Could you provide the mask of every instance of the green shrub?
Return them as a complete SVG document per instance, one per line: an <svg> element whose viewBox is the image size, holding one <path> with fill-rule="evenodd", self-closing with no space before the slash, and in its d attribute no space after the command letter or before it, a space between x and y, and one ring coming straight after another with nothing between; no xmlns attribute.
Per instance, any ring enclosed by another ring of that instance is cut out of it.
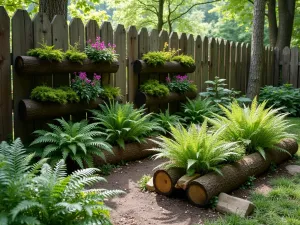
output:
<svg viewBox="0 0 300 225"><path fill-rule="evenodd" d="M267 101L267 102L266 106L269 107L273 106L275 108L281 108L280 112L284 113L288 113L293 116L300 116L300 89L296 88L295 88L290 84L286 84L280 87L266 86L262 88L261 89L259 95L259 102Z"/></svg>
<svg viewBox="0 0 300 225"><path fill-rule="evenodd" d="M150 121L151 114L145 114L145 109L143 108L135 109L133 103L120 104L117 102L110 102L108 105L107 103L100 105L101 111L97 110L91 110L92 114L95 116L92 118L99 122L100 128L107 136L107 141L113 145L117 144L124 149L127 142L142 142L147 137L151 135L154 131L158 130L162 130L156 122Z"/></svg>
<svg viewBox="0 0 300 225"><path fill-rule="evenodd" d="M141 191L145 191L147 190L147 186L146 188L148 182L151 178L151 176L149 175L143 175L139 181L138 182L139 187Z"/></svg>
<svg viewBox="0 0 300 225"><path fill-rule="evenodd" d="M54 44L53 46L49 46L45 44L40 44L41 46L41 48L30 49L27 53L27 55L40 58L40 59L52 61L62 62L64 58L65 57L63 51L62 53L61 49L54 49Z"/></svg>
<svg viewBox="0 0 300 225"><path fill-rule="evenodd" d="M84 168L84 162L88 167L93 167L93 155L99 156L105 160L105 157L102 151L104 150L112 153L111 146L103 140L104 133L101 132L96 129L98 125L97 123L88 124L88 122L84 120L80 122L72 123L71 121L67 122L63 119L55 119L59 122L59 126L52 124L48 124L51 131L42 130L38 130L34 132L38 137L30 145L39 145L42 149L42 153L38 154L44 157L51 157L51 164L55 164L58 160L62 158L66 161L68 157L75 162L82 168Z"/></svg>
<svg viewBox="0 0 300 225"><path fill-rule="evenodd" d="M203 100L200 98L198 98L194 100L187 99L187 102L182 104L183 111L182 116L186 123L189 124L199 124L203 122L205 117L212 117L213 113L217 111L217 108L213 105L211 101L205 99Z"/></svg>
<svg viewBox="0 0 300 225"><path fill-rule="evenodd" d="M167 86L163 84L160 84L158 80L149 80L144 83L144 84L140 86L140 90L148 95L159 97L164 97L168 95L169 95L169 90Z"/></svg>
<svg viewBox="0 0 300 225"><path fill-rule="evenodd" d="M178 62L184 66L189 67L191 67L195 65L195 61L194 60L191 56L185 55L177 55L179 56L174 56L172 59L173 61L177 61Z"/></svg>
<svg viewBox="0 0 300 225"><path fill-rule="evenodd" d="M164 112L165 113L161 112L158 114L154 114L154 118L153 121L154 121L163 129L163 133L166 133L170 131L171 126L175 126L180 123L184 121L180 116L176 115L172 115L169 113L169 109L168 109Z"/></svg>
<svg viewBox="0 0 300 225"><path fill-rule="evenodd" d="M85 187L106 180L96 174L100 170L91 168L76 171L67 177L66 171L66 167L63 160L59 161L53 170L44 160L31 165L30 162L34 155L28 155L19 138L10 145L3 141L0 145L1 164L0 171L0 197L1 201L0 210L0 220L2 225L17 225L21 224L34 225L42 224L49 225L53 224L57 225L76 224L104 224L111 225L109 218L109 211L103 201L107 199L123 193L122 191L116 190L93 189L85 190Z"/></svg>
<svg viewBox="0 0 300 225"><path fill-rule="evenodd" d="M158 141L154 141L160 146L154 149L160 152L155 155L155 159L162 158L167 158L168 161L159 166L167 168L177 167L186 169L188 176L197 173L204 174L210 171L220 172L219 168L220 164L233 160L240 159L241 156L240 149L237 144L233 142L229 143L221 139L222 135L222 130L219 130L213 134L207 133L207 124L205 121L200 128L193 124L192 124L187 131L181 124L176 127L171 126L171 138L161 136Z"/></svg>
<svg viewBox="0 0 300 225"><path fill-rule="evenodd" d="M265 159L265 149L272 149L285 151L275 146L277 144L284 138L295 138L295 135L287 133L288 128L291 126L285 118L288 114L278 114L280 109L265 108L266 106L266 102L259 104L257 103L257 99L255 98L250 106L240 106L237 101L233 102L230 109L220 105L226 117L220 116L215 114L215 118L208 121L213 124L216 130L226 128L222 134L222 138L227 141L240 142L245 146L247 153L259 152Z"/></svg>
<svg viewBox="0 0 300 225"><path fill-rule="evenodd" d="M74 91L69 87L64 86L60 87L57 89L62 90L66 93L67 97L67 101L73 103L73 102L76 103L80 101L80 99L78 95L77 95L75 91Z"/></svg>
<svg viewBox="0 0 300 225"><path fill-rule="evenodd" d="M70 44L69 48L70 49L66 51L65 55L66 59L70 60L70 61L78 63L83 64L83 62L87 57L87 56L84 52L80 52L78 48L79 44L77 43L76 42L74 46L71 46Z"/></svg>
<svg viewBox="0 0 300 225"><path fill-rule="evenodd" d="M112 100L116 99L117 98L122 96L121 93L121 89L118 87L107 86L103 86L103 91L101 93L101 97L105 99Z"/></svg>
<svg viewBox="0 0 300 225"><path fill-rule="evenodd" d="M189 80L188 76L186 75L180 76L182 75L177 75L171 79L167 77L166 79L167 83L167 86L171 92L181 93L190 92L188 91L195 92L197 91L197 87L194 83L193 85L193 81Z"/></svg>
<svg viewBox="0 0 300 225"><path fill-rule="evenodd" d="M38 86L32 90L30 97L32 99L43 102L52 102L56 103L65 104L68 102L68 96L66 92L60 89L55 89L50 87L44 86Z"/></svg>

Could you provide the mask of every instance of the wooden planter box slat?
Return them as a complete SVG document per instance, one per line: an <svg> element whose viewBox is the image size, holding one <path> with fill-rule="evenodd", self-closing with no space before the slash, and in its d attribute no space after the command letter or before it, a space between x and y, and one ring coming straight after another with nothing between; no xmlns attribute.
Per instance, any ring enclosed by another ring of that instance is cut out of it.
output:
<svg viewBox="0 0 300 225"><path fill-rule="evenodd" d="M63 105L58 103L44 102L39 102L34 100L28 99L21 100L19 103L19 114L22 120L28 120L41 119L59 117L66 115L75 114L81 113L86 111L89 110L98 108L99 104L103 104L104 100L99 98L97 99L89 102L89 104L85 102L74 103L70 103Z"/></svg>
<svg viewBox="0 0 300 225"><path fill-rule="evenodd" d="M142 159L152 155L156 153L156 151L151 150L147 150L159 146L150 140L156 138L147 138L145 143L140 143L142 144L136 143L129 143L125 145L125 149L122 149L122 148L118 146L114 146L112 150L114 153L114 155L106 151L102 153L104 153L106 160L105 162L101 157L97 156L94 156L94 162L95 166L99 166L107 163L116 164L121 162L122 161L130 161Z"/></svg>
<svg viewBox="0 0 300 225"><path fill-rule="evenodd" d="M186 73L192 73L195 71L196 67L195 65L191 67L187 67L182 65L178 62L173 61L171 62L166 62L164 65L155 67L147 65L144 60L136 60L134 63L133 68L134 66L134 72L138 74L155 73L181 73L179 74Z"/></svg>
<svg viewBox="0 0 300 225"><path fill-rule="evenodd" d="M119 63L117 62L111 63L111 64L107 62L95 63L88 59L84 61L82 65L79 63L72 62L68 60L63 60L61 63L59 62L44 60L42 60L36 57L26 56L18 56L15 61L15 68L18 75L30 75L28 74L37 75L42 75L40 76L50 75L56 73L66 73L66 74L70 73L84 71L82 72L97 73L114 73L118 71L119 67Z"/></svg>
<svg viewBox="0 0 300 225"><path fill-rule="evenodd" d="M136 102L137 106L148 105L146 106L152 105L165 104L173 102L181 102L186 101L187 98L191 99L195 99L197 97L198 93L196 92L187 92L183 94L176 93L172 92L167 96L163 97L156 97L148 95L142 92L138 92L136 95L135 104Z"/></svg>

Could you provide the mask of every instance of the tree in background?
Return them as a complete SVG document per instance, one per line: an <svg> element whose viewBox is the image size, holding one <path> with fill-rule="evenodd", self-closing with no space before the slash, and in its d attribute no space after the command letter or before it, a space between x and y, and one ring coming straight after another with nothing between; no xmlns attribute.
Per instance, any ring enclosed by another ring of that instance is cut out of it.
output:
<svg viewBox="0 0 300 225"><path fill-rule="evenodd" d="M257 94L258 96L260 85L260 78L262 74L263 70L263 57L264 47L263 43L264 37L264 22L265 12L266 0L255 0L254 2L253 25L252 33L251 50L251 55L250 68L248 85L247 92L247 97L251 98L252 100Z"/></svg>

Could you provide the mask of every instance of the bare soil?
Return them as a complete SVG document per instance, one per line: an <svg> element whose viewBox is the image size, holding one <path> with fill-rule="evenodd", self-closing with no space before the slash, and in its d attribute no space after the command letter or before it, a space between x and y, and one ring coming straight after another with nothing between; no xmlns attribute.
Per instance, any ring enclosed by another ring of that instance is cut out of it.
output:
<svg viewBox="0 0 300 225"><path fill-rule="evenodd" d="M108 183L102 183L97 185L98 188L115 189L119 189L124 190L127 194L109 201L107 205L112 208L111 217L114 225L189 225L204 224L205 221L215 219L223 215L221 215L213 209L207 208L201 208L191 205L188 201L184 192L174 197L167 197L151 192L142 192L138 186L138 182L144 174L148 174L153 175L154 170L152 169L164 161L158 160L154 161L150 159L145 159L143 160L129 163L114 170L112 174L106 177ZM292 164L291 160L279 166L275 172L269 172L261 176L254 181L254 186L249 189L239 189L231 193L232 195L246 199L248 199L251 191L255 190L263 194L267 194L271 187L268 181L272 178L282 176L289 176L284 167L288 164Z"/></svg>

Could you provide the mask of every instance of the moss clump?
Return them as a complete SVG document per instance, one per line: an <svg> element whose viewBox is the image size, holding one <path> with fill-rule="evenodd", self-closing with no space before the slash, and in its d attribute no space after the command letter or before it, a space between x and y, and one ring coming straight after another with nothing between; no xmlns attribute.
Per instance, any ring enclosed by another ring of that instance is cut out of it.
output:
<svg viewBox="0 0 300 225"><path fill-rule="evenodd" d="M160 84L159 81L155 80L148 80L147 82L142 85L141 84L140 90L145 93L149 95L159 97L163 97L169 95L169 90L167 86L163 84Z"/></svg>
<svg viewBox="0 0 300 225"><path fill-rule="evenodd" d="M65 57L63 52L59 49L54 49L54 46L49 46L45 44L40 44L41 46L41 48L30 49L27 53L30 56L37 57L41 59L46 60L53 61L62 62L64 58Z"/></svg>
<svg viewBox="0 0 300 225"><path fill-rule="evenodd" d="M101 95L102 98L110 100L117 99L115 98L121 97L121 89L118 87L104 86Z"/></svg>
<svg viewBox="0 0 300 225"><path fill-rule="evenodd" d="M32 90L30 98L38 101L45 102L52 102L61 104L65 104L69 102L79 102L79 98L75 92L71 89L68 87L61 87L57 89L45 86L38 86Z"/></svg>
<svg viewBox="0 0 300 225"><path fill-rule="evenodd" d="M149 52L145 54L144 54L142 58L146 63L147 64L151 66L155 67L163 65L168 61L170 61L170 58L167 53L166 55L165 52Z"/></svg>
<svg viewBox="0 0 300 225"><path fill-rule="evenodd" d="M177 55L179 56L175 56L171 59L174 61L176 61L183 65L183 66L190 67L194 66L195 62L193 58L191 56L185 55Z"/></svg>
<svg viewBox="0 0 300 225"><path fill-rule="evenodd" d="M80 52L78 48L79 46L79 44L77 43L75 43L74 46L69 45L69 50L66 51L65 55L66 59L70 60L70 61L78 63L83 64L83 62L87 57L87 56L84 52Z"/></svg>

